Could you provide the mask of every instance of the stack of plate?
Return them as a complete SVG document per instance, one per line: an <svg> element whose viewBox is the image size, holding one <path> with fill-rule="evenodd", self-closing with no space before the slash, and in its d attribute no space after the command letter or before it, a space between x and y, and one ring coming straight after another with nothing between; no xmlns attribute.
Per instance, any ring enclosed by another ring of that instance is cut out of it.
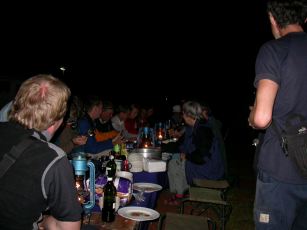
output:
<svg viewBox="0 0 307 230"><path fill-rule="evenodd" d="M141 154L135 153L130 153L128 156L128 160L131 164L130 172L142 172L143 170L143 156Z"/></svg>
<svg viewBox="0 0 307 230"><path fill-rule="evenodd" d="M144 159L143 166L144 171L149 172L165 172L166 170L166 161L161 160L149 159Z"/></svg>

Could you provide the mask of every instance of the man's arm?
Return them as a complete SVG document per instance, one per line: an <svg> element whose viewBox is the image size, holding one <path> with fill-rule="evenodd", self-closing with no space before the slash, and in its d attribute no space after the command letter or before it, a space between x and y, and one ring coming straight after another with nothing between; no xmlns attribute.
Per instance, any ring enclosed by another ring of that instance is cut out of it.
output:
<svg viewBox="0 0 307 230"><path fill-rule="evenodd" d="M77 191L75 185L73 170L71 165L66 157L62 157L52 165L46 174L44 181L44 187L43 192L46 191L47 200L49 208L50 215L43 221L48 229L76 229L80 228L80 223L82 211L82 207L78 200Z"/></svg>
<svg viewBox="0 0 307 230"><path fill-rule="evenodd" d="M256 129L266 129L271 123L272 119L272 115L274 103L277 93L279 87L277 83L271 80L267 79L263 79L259 81L255 100L254 106L249 109L251 109L250 114L248 119L249 123L250 126Z"/></svg>
<svg viewBox="0 0 307 230"><path fill-rule="evenodd" d="M81 221L70 222L66 222L60 221L56 219L52 216L45 216L43 222L40 224L39 229L54 230L68 230L66 229L73 230L80 230L81 226Z"/></svg>

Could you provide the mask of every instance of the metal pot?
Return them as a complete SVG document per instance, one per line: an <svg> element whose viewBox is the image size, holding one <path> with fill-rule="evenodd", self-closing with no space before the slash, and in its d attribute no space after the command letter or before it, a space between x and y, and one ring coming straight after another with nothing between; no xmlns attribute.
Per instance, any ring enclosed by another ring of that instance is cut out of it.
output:
<svg viewBox="0 0 307 230"><path fill-rule="evenodd" d="M139 153L142 154L144 158L159 159L163 158L162 157L161 149L159 148L137 148L139 149L135 149L131 152L135 153Z"/></svg>

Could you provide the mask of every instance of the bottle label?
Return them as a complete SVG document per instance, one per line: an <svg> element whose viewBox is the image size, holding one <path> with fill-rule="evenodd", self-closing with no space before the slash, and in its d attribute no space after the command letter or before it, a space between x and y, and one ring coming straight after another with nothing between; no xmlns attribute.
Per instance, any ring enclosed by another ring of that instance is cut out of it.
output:
<svg viewBox="0 0 307 230"><path fill-rule="evenodd" d="M116 203L113 203L112 206L113 209L115 209L116 205Z"/></svg>

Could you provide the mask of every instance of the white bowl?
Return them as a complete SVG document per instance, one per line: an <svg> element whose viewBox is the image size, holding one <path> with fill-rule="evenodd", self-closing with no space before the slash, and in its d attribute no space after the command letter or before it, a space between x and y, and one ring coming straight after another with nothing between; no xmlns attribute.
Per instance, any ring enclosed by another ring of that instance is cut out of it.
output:
<svg viewBox="0 0 307 230"><path fill-rule="evenodd" d="M117 171L116 174L117 177L120 177L125 178L131 181L132 183L133 179L133 174L131 172L123 171Z"/></svg>

